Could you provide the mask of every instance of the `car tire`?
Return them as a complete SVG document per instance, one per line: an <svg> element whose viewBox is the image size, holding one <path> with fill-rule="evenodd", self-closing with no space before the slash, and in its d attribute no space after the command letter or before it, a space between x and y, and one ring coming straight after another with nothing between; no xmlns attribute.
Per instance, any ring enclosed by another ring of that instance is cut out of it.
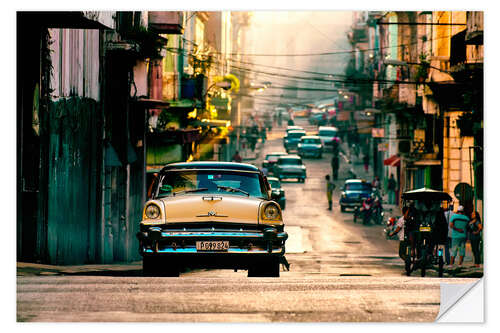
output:
<svg viewBox="0 0 500 333"><path fill-rule="evenodd" d="M340 206L341 212L345 212L345 210L346 210L344 206L342 206L341 207Z"/></svg>
<svg viewBox="0 0 500 333"><path fill-rule="evenodd" d="M322 158L322 154L319 154L318 157L320 160Z"/></svg>
<svg viewBox="0 0 500 333"><path fill-rule="evenodd" d="M175 277L179 277L180 273L180 269L178 261L173 260L167 260L164 258L148 256L144 256L143 259L143 276L152 276Z"/></svg>
<svg viewBox="0 0 500 333"><path fill-rule="evenodd" d="M254 263L252 267L249 267L248 272L248 277L280 277L280 264L279 257L275 256L274 257L262 259Z"/></svg>
<svg viewBox="0 0 500 333"><path fill-rule="evenodd" d="M156 276L157 274L158 267L157 266L157 258L148 256L144 256L143 259L142 266L143 264L142 273L143 271L143 276Z"/></svg>

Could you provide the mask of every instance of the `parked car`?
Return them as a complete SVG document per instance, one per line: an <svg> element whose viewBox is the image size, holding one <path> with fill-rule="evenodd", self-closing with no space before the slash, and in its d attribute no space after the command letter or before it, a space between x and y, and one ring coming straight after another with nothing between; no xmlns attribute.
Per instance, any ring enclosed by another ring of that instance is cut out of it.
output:
<svg viewBox="0 0 500 333"><path fill-rule="evenodd" d="M318 130L318 135L320 138L325 149L332 149L333 143L333 141L338 141L336 142L340 143L340 137L338 137L338 129L335 127L324 126L320 126Z"/></svg>
<svg viewBox="0 0 500 333"><path fill-rule="evenodd" d="M287 153L285 152L274 152L266 154L265 158L262 164L262 167L266 167L267 168L269 173L273 173L273 169L275 164L280 156L287 155Z"/></svg>
<svg viewBox="0 0 500 333"><path fill-rule="evenodd" d="M285 230L280 206L271 199L271 188L263 174L257 167L248 164L225 162L190 162L169 164L160 171L152 198L145 203L139 234L139 252L143 259L143 271L145 275L155 275L178 276L183 267L223 268L228 269L248 269L248 276L263 276L278 277L280 262L285 262L285 242L288 236Z"/></svg>
<svg viewBox="0 0 500 333"><path fill-rule="evenodd" d="M287 155L283 156L280 156L274 168L274 176L280 180L285 179L293 178L297 178L299 182L304 182L306 178L306 169L305 165L303 165L301 157L297 155Z"/></svg>
<svg viewBox="0 0 500 333"><path fill-rule="evenodd" d="M267 177L268 181L271 187L272 195L271 193L271 198L279 204L282 210L284 210L286 205L285 190L281 187L281 183L279 179L274 177Z"/></svg>
<svg viewBox="0 0 500 333"><path fill-rule="evenodd" d="M287 153L288 153L293 150L297 150L297 147L301 137L306 135L306 132L303 130L293 130L288 133L288 134L284 139L284 147Z"/></svg>
<svg viewBox="0 0 500 333"><path fill-rule="evenodd" d="M360 179L347 179L345 183L341 189L342 190L341 195L339 202L342 213L348 208L353 208L360 207L365 199L371 196L372 192L372 185L364 180Z"/></svg>
<svg viewBox="0 0 500 333"><path fill-rule="evenodd" d="M301 137L300 141L297 146L298 154L299 156L304 157L311 156L316 157L321 159L323 151L323 146L319 137L319 136L306 136Z"/></svg>

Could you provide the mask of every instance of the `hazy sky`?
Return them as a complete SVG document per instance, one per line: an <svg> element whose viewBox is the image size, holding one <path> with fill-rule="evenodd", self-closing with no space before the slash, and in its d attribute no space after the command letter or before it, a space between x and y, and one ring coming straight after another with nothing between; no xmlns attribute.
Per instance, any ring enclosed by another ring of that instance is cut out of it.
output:
<svg viewBox="0 0 500 333"><path fill-rule="evenodd" d="M285 55L309 54L351 50L346 35L352 23L352 12L348 11L255 11L252 16L246 48L248 53L255 54L275 54L276 56L251 56L251 63L324 73L343 74L350 54L325 55L319 56L312 55L306 56L278 56ZM301 87L319 87L314 82L302 81L288 81L283 78L260 75L259 78L271 81L276 85L283 84L292 84ZM299 97L309 96L314 93L307 93L303 91L299 93ZM303 76L309 76L306 74L287 72L287 74ZM282 71L267 69L275 72L286 73ZM324 84L320 87L325 88Z"/></svg>

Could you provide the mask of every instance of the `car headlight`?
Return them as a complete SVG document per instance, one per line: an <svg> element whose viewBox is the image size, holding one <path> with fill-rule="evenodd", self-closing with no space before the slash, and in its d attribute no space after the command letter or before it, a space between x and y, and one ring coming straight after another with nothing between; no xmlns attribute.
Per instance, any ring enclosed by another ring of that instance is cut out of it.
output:
<svg viewBox="0 0 500 333"><path fill-rule="evenodd" d="M144 215L145 219L155 220L161 218L161 211L157 204L153 203L151 203L147 205L144 210Z"/></svg>
<svg viewBox="0 0 500 333"><path fill-rule="evenodd" d="M262 223L271 224L281 224L282 222L282 217L281 210L277 204L273 202L267 202L261 206L261 221Z"/></svg>

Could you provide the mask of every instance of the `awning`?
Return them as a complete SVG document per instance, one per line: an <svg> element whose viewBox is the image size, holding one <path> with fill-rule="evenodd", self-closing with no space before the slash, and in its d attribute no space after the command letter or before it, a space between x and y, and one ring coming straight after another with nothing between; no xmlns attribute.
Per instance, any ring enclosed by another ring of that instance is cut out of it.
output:
<svg viewBox="0 0 500 333"><path fill-rule="evenodd" d="M397 167L400 166L400 157L398 155L394 155L384 160L384 165L389 166Z"/></svg>

